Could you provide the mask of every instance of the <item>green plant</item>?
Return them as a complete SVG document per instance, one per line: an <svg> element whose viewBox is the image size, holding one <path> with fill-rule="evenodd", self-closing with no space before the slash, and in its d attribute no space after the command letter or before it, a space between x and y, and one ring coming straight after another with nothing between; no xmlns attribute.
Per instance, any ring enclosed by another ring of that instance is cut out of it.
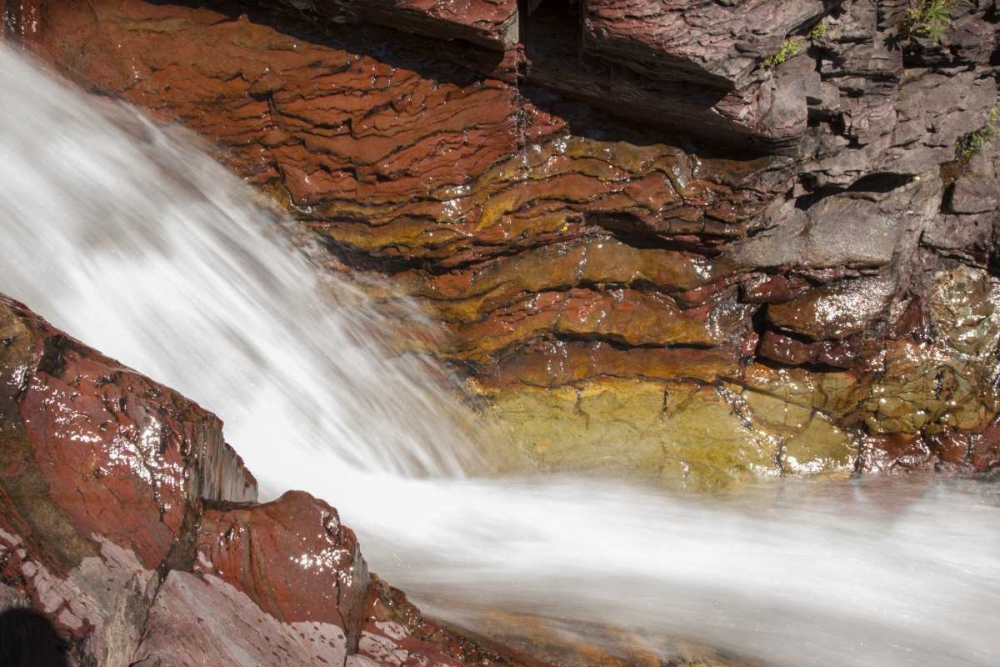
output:
<svg viewBox="0 0 1000 667"><path fill-rule="evenodd" d="M924 37L929 38L936 42L940 42L951 23L950 7L954 0L911 0L911 6L908 11L900 26L900 38L904 41L909 41L916 37Z"/></svg>
<svg viewBox="0 0 1000 667"><path fill-rule="evenodd" d="M800 50L801 46L796 38L792 37L784 40L778 52L764 60L763 64L765 68L770 68L783 63L790 57L795 54Z"/></svg>
<svg viewBox="0 0 1000 667"><path fill-rule="evenodd" d="M821 39L827 32L828 26L825 20L824 20L814 26L810 31L808 35L810 40L815 41Z"/></svg>
<svg viewBox="0 0 1000 667"><path fill-rule="evenodd" d="M989 145L1000 133L1000 109L994 107L990 112L988 121L984 126L960 139L956 143L956 154L960 161L968 161L978 151Z"/></svg>

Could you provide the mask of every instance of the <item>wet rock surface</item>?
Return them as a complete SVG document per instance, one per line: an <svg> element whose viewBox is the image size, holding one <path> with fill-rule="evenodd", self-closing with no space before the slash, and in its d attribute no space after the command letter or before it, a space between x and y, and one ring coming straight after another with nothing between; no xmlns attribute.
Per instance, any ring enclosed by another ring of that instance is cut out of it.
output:
<svg viewBox="0 0 1000 667"><path fill-rule="evenodd" d="M450 335L433 352L464 373L488 420L539 470L631 474L672 486L711 490L768 476L882 474L923 470L986 474L1000 470L1000 286L998 267L997 10L986 0L951 5L942 33L932 38L909 20L906 2L654 2L643 0L515 3L509 0L316 2L0 2L4 39L19 40L91 91L136 103L161 121L183 123L212 142L223 162L267 193L329 250L329 265L364 279L388 276L394 289L416 300ZM31 608L51 623L72 665L290 664L367 666L621 664L620 659L556 649L511 651L448 629L423 616L401 593L368 572L354 536L326 503L299 492L257 505L255 480L224 441L220 421L191 402L57 331L19 304L0 298L0 611ZM524 632L497 631L517 646ZM679 664L717 664L700 654Z"/></svg>
<svg viewBox="0 0 1000 667"><path fill-rule="evenodd" d="M302 492L290 492L270 504L256 504L256 482L221 436L221 421L195 404L57 331L22 305L0 296L0 589L0 614L25 612L25 618L5 619L5 630L31 633L35 623L51 635L54 664L171 666L192 665L496 665L543 664L516 660L423 618L405 596L369 574L354 535L329 505ZM3 650L12 655L13 634L6 633Z"/></svg>
<svg viewBox="0 0 1000 667"><path fill-rule="evenodd" d="M524 4L470 0L454 13L455 3L189 3L183 6L134 0L101 0L89 4L53 3L8 14L8 36L24 35L39 53L84 85L140 105L162 120L182 122L215 143L225 163L268 192L330 249L330 263L360 276L383 275L440 321L451 336L436 352L466 373L488 412L540 468L629 472L703 489L763 475L888 471L920 466L983 472L998 467L990 430L996 418L996 196L997 14L990 2L953 5L942 33L933 39L909 18L906 2L654 2L619 0Z"/></svg>
<svg viewBox="0 0 1000 667"><path fill-rule="evenodd" d="M71 639L76 655L106 665L124 665L139 640L144 620L158 583L158 571L184 563L199 506L210 501L253 501L257 484L233 450L222 440L221 421L181 396L96 353L53 328L18 303L0 297L0 411L2 513L0 517L0 558L4 581Z"/></svg>

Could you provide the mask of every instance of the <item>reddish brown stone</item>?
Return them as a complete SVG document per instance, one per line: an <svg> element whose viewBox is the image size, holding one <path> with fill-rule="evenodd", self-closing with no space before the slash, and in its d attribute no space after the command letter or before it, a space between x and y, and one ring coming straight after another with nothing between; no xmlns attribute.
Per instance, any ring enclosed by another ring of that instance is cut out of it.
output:
<svg viewBox="0 0 1000 667"><path fill-rule="evenodd" d="M979 472L995 472L1000 471L1000 425L995 422L986 428L983 434L972 439L970 450L970 461L974 469Z"/></svg>
<svg viewBox="0 0 1000 667"><path fill-rule="evenodd" d="M197 572L216 576L246 594L262 610L282 623L313 622L332 624L342 628L350 641L357 642L358 629L355 624L367 592L368 574L353 531L341 524L336 510L303 492L288 492L275 502L225 510L205 510L199 530L196 567Z"/></svg>
<svg viewBox="0 0 1000 667"><path fill-rule="evenodd" d="M58 331L19 304L0 296L0 563L5 581L15 582L64 634L87 640L84 651L100 665L138 642L139 626L128 625L144 614L156 585L155 570L184 563L189 532L202 500L250 501L256 498L256 483L232 449L223 442L220 421L180 395L95 352Z"/></svg>
<svg viewBox="0 0 1000 667"><path fill-rule="evenodd" d="M809 291L812 287L810 283L800 276L779 274L775 275L759 274L742 281L743 299L751 303L775 303L789 301Z"/></svg>
<svg viewBox="0 0 1000 667"><path fill-rule="evenodd" d="M806 108L804 95L793 87L774 86L771 82L749 81L741 88L733 89L716 77L690 74L698 67L679 67L680 59L650 67L634 59L615 58L613 52L594 49L594 40L584 40L574 5L550 2L542 5L522 27L521 36L525 53L524 75L528 81L571 98L579 99L638 125L696 134L715 144L743 147L765 147L770 150L790 150L806 129ZM581 56L585 44L590 44L590 52L601 57ZM624 32L632 28L622 21ZM770 113L781 108L784 113ZM690 82L697 77L697 86Z"/></svg>
<svg viewBox="0 0 1000 667"><path fill-rule="evenodd" d="M86 7L69 2L45 4L40 50L78 80L137 103L162 120L179 120L218 144L226 164L276 196L311 231L327 239L349 265L390 267L406 292L426 298L428 307L457 334L455 348L462 354L472 346L483 361L516 345L552 335L595 336L632 345L667 344L714 345L722 338L711 314L724 315L724 327L743 329L717 302L726 300L733 273L727 260L705 256L716 246L746 234L747 224L788 179L767 157L738 160L691 156L660 134L638 143L617 140L634 130L574 104L536 104L511 84L478 75L456 64L448 48L369 26L326 26L322 32L303 27L273 7L234 17L207 9L124 0L101 0ZM294 24L294 33L275 28Z"/></svg>
<svg viewBox="0 0 1000 667"><path fill-rule="evenodd" d="M328 2L324 8L328 12L331 5L343 7L347 12L356 13L363 20L445 39L463 39L488 48L502 51L511 47L518 41L518 16L516 0L417 0L350 0L346 2ZM291 4L296 4L290 0L285 0Z"/></svg>
<svg viewBox="0 0 1000 667"><path fill-rule="evenodd" d="M153 605L143 641L136 652L137 666L150 667L161 664L193 664L210 657L214 665L249 659L262 667L278 667L287 663L315 667L332 665L413 667L477 665L495 667L523 664L426 620L404 595L368 573L352 531L340 524L335 509L305 493L291 491L272 503L206 510L199 528L195 573L170 572Z"/></svg>
<svg viewBox="0 0 1000 667"><path fill-rule="evenodd" d="M895 337L909 337L915 340L925 340L928 334L929 324L926 310L920 299L914 298L909 301L898 319L891 325L891 334Z"/></svg>
<svg viewBox="0 0 1000 667"><path fill-rule="evenodd" d="M863 441L861 460L861 468L866 473L887 473L910 472L922 470L933 470L937 458L931 451L921 434L866 435Z"/></svg>
<svg viewBox="0 0 1000 667"><path fill-rule="evenodd" d="M859 357L861 348L860 340L855 336L842 341L838 340L830 341L804 342L796 338L769 329L764 332L757 351L760 356L787 365L793 366L815 364L837 368L852 368Z"/></svg>
<svg viewBox="0 0 1000 667"><path fill-rule="evenodd" d="M815 362L824 366L847 369L854 367L862 355L862 342L858 336L852 336L844 340L821 341L813 345L815 352Z"/></svg>
<svg viewBox="0 0 1000 667"><path fill-rule="evenodd" d="M176 393L104 357L51 327L23 306L0 296L0 577L0 612L13 600L39 611L68 643L73 663L118 667L175 664L252 664L268 667L296 664L312 667L389 665L414 667L476 665L501 667L522 664L425 620L402 594L370 578L353 532L341 524L334 508L302 492L289 492L276 501L257 506L255 482L222 438L220 421Z"/></svg>
<svg viewBox="0 0 1000 667"><path fill-rule="evenodd" d="M970 450L974 442L982 436L954 430L950 430L926 437L927 447L935 455L942 466L957 469L967 464Z"/></svg>
<svg viewBox="0 0 1000 667"><path fill-rule="evenodd" d="M181 530L190 502L200 499L243 501L256 498L256 482L221 436L221 421L180 396L62 334L16 302L0 297L0 323L4 328L3 365L16 392L3 398L17 406L18 416L6 412L17 426L19 444L6 448L0 482L7 487L15 504L29 503L18 509L29 525L43 526L31 502L51 503L79 536L101 535L121 547L133 550L147 568L157 568L164 560ZM44 491L44 498L19 497L21 490ZM64 566L76 565L68 558ZM30 488L21 487L31 478Z"/></svg>
<svg viewBox="0 0 1000 667"><path fill-rule="evenodd" d="M840 339L867 330L876 322L885 318L887 309L896 289L891 280L880 278L863 278L847 281L811 291L790 301L768 305L766 313L769 321L780 328L816 340Z"/></svg>
<svg viewBox="0 0 1000 667"><path fill-rule="evenodd" d="M809 344L771 330L766 330L762 336L757 353L763 357L783 364L796 366L814 362L815 355Z"/></svg>
<svg viewBox="0 0 1000 667"><path fill-rule="evenodd" d="M41 16L42 10L42 0L0 0L0 41L6 36L17 39L38 39L42 26Z"/></svg>

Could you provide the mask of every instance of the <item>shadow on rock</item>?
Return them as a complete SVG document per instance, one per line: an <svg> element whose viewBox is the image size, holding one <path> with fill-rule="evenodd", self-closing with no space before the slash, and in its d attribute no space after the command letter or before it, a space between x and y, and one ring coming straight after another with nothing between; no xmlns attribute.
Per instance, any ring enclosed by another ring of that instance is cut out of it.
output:
<svg viewBox="0 0 1000 667"><path fill-rule="evenodd" d="M51 623L44 617L30 610L22 609L13 609L0 614L0 664L4 667L69 667L66 643L60 639Z"/></svg>

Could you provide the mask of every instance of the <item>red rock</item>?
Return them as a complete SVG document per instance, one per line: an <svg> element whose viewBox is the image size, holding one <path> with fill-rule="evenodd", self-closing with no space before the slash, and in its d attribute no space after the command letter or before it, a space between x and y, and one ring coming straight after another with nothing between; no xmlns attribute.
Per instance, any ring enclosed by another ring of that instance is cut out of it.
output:
<svg viewBox="0 0 1000 667"><path fill-rule="evenodd" d="M845 281L824 288L811 291L790 301L768 305L766 313L769 321L780 328L816 340L826 340L839 339L868 330L876 322L884 318L897 288L891 278L874 277Z"/></svg>
<svg viewBox="0 0 1000 667"><path fill-rule="evenodd" d="M220 510L209 509L204 512L198 534L196 572L217 577L243 592L263 611L282 623L317 622L335 625L356 644L358 629L356 621L367 593L368 573L353 532L341 524L336 510L303 492L290 492L271 503Z"/></svg>
<svg viewBox="0 0 1000 667"><path fill-rule="evenodd" d="M88 638L84 651L103 665L139 639L136 618L142 616L156 585L155 570L183 562L188 531L202 500L250 501L256 498L256 483L234 451L223 441L220 421L191 402L59 332L18 303L0 296L0 443L0 548L4 577L30 596L33 605L52 617L58 629L79 639Z"/></svg>
<svg viewBox="0 0 1000 667"><path fill-rule="evenodd" d="M42 26L41 16L42 10L42 0L0 0L0 41L6 36L21 39L33 39L38 37Z"/></svg>
<svg viewBox="0 0 1000 667"><path fill-rule="evenodd" d="M140 666L205 664L251 664L266 667L288 665L369 667L375 665L411 667L518 664L424 618L403 594L368 574L353 532L340 524L335 509L303 492L290 492L272 503L205 510L199 530L195 573L171 571L156 596L135 662Z"/></svg>
<svg viewBox="0 0 1000 667"><path fill-rule="evenodd" d="M325 9L339 5L351 12L355 12L364 20L445 39L463 39L488 48L502 51L513 47L518 40L518 17L517 0L404 0L350 0L346 2L327 2Z"/></svg>
<svg viewBox="0 0 1000 667"><path fill-rule="evenodd" d="M693 58L675 58L664 52L645 51L652 57L621 57L628 49L606 48L624 44L626 40L607 40L579 27L580 18L571 4L550 2L542 5L522 27L521 34L525 55L524 73L527 81L571 98L580 99L635 124L696 134L715 144L771 151L792 151L806 129L806 102L803 92L793 87L762 85L761 81L740 78L741 88L734 88L728 81L696 63ZM646 37L636 26L642 22L618 18L608 23L620 27L619 35ZM749 73L757 57L722 57L722 62L741 62ZM692 35L695 43L702 34L681 28L675 35ZM679 1L673 7L677 19L687 11ZM769 36L777 48L781 41L776 32ZM580 56L586 45L589 55ZM646 27L656 30L655 21ZM782 113L771 113L772 109L782 109ZM711 46L703 51L716 53Z"/></svg>
<svg viewBox="0 0 1000 667"><path fill-rule="evenodd" d="M754 276L750 276L741 284L744 300L751 303L768 303L789 301L805 293L811 289L811 284L800 276L788 276L783 274L773 275L762 274Z"/></svg>
<svg viewBox="0 0 1000 667"><path fill-rule="evenodd" d="M766 330L762 336L757 353L763 357L783 364L796 366L815 362L815 354L809 344L771 330Z"/></svg>
<svg viewBox="0 0 1000 667"><path fill-rule="evenodd" d="M861 459L861 468L865 473L894 473L933 470L936 460L935 456L921 434L909 434L899 433L886 435L866 435L863 440Z"/></svg>
<svg viewBox="0 0 1000 667"><path fill-rule="evenodd" d="M950 430L942 433L930 436L926 439L928 447L935 455L939 462L939 466L957 470L967 467L969 460L969 454L974 442L982 436L975 434L967 433L955 430Z"/></svg>
<svg viewBox="0 0 1000 667"><path fill-rule="evenodd" d="M970 446L970 458L972 466L976 471L996 474L1000 469L1000 424L994 422L984 430L981 435L973 437Z"/></svg>
<svg viewBox="0 0 1000 667"><path fill-rule="evenodd" d="M401 594L370 576L354 536L329 505L302 492L289 492L274 502L256 505L256 483L222 438L220 421L191 402L59 332L19 304L0 295L0 577L0 611L28 604L52 623L78 663L114 667L176 665L333 665L410 667L519 664L426 620Z"/></svg>
<svg viewBox="0 0 1000 667"><path fill-rule="evenodd" d="M367 26L329 26L324 32L302 28L290 34L274 28L297 23L274 7L238 17L207 10L126 0L100 0L90 8L72 3L46 4L40 47L75 78L143 106L158 118L181 121L219 145L226 164L288 204L291 212L352 262L393 268L407 292L427 298L429 307L457 333L459 354L480 338L489 343L475 352L488 364L509 346L557 335L592 335L629 344L715 344L721 338L708 330L715 301L726 300L732 272L724 258L707 261L705 252L747 233L746 223L787 180L769 158L726 159L690 156L669 137L653 136L640 144L620 139L634 130L577 106L537 104L507 82L481 77L456 64L447 47ZM585 289L568 300L565 317L554 302L538 310L528 304L536 295L564 290L571 285ZM569 261L576 248L585 248L585 261ZM530 284L506 278L513 275L532 278ZM591 126L608 135L586 134Z"/></svg>
<svg viewBox="0 0 1000 667"><path fill-rule="evenodd" d="M773 330L766 330L761 338L757 353L763 357L782 364L794 366L810 364L848 369L853 367L861 354L861 343L857 337L851 337L845 340L806 342Z"/></svg>

